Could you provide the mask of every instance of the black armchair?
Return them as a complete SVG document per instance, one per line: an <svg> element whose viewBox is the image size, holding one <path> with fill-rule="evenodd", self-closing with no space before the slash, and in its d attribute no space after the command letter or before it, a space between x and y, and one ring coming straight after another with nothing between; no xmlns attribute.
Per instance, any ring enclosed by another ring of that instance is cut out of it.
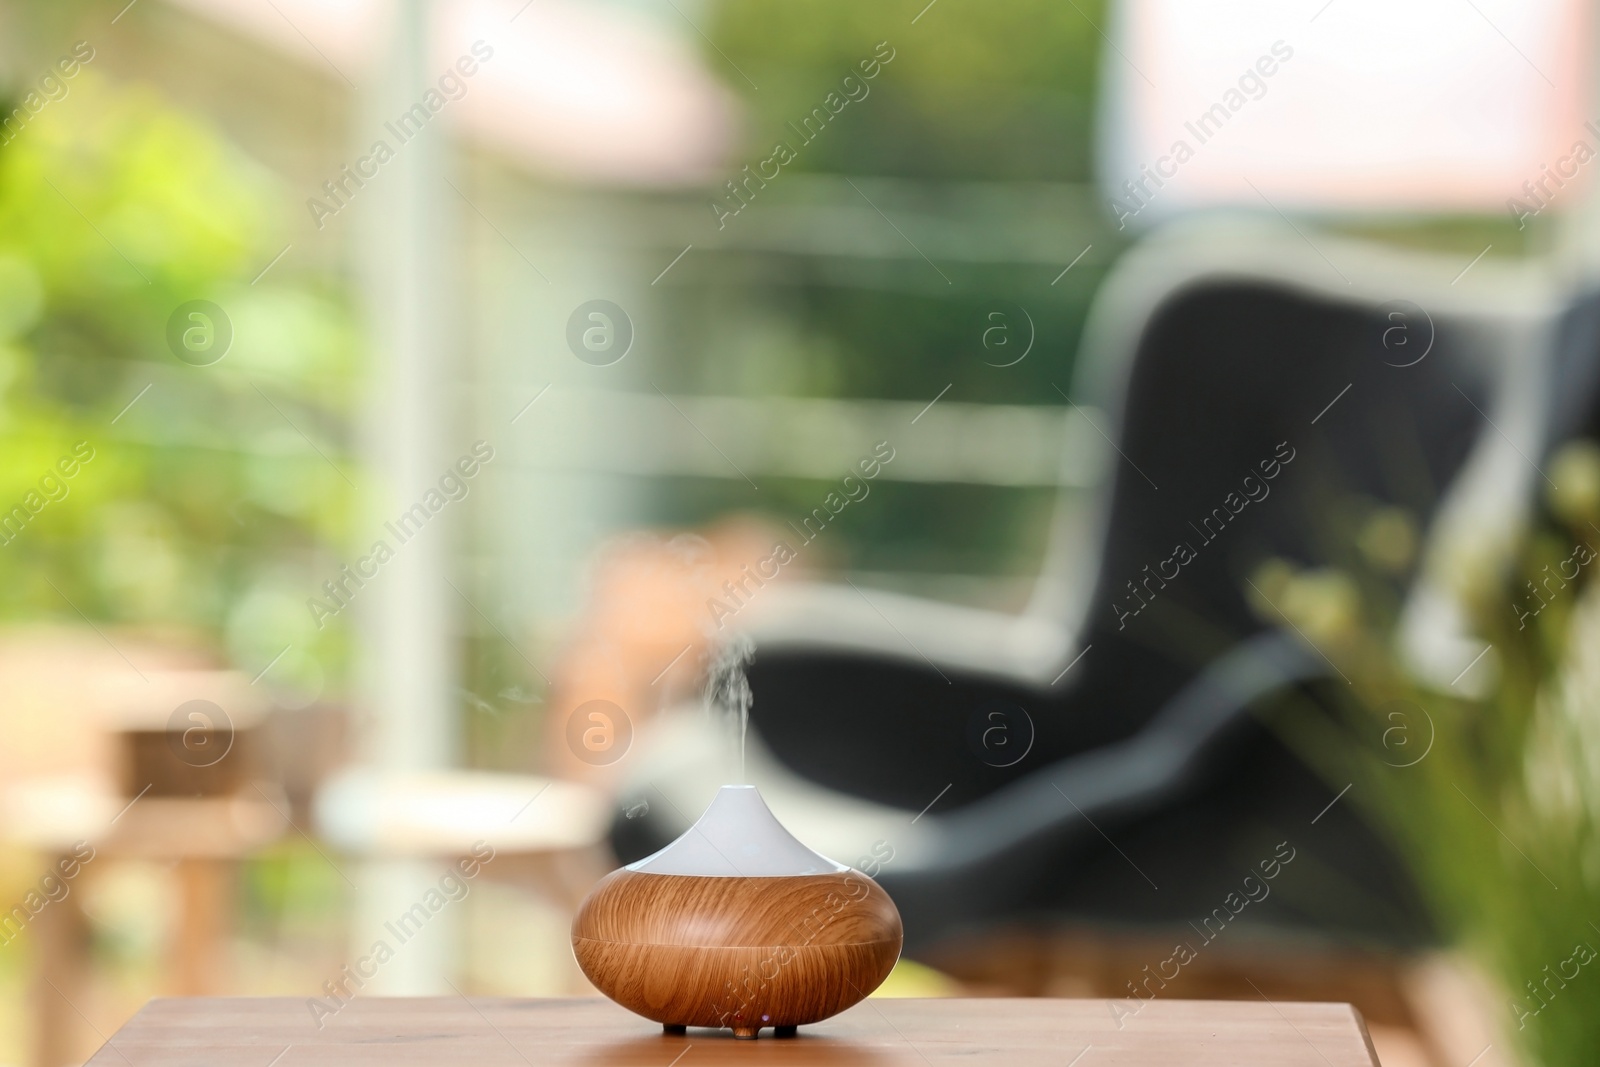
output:
<svg viewBox="0 0 1600 1067"><path fill-rule="evenodd" d="M756 620L750 774L801 838L844 861L892 851L879 876L901 907L912 952L967 928L1025 916L1178 926L1213 909L1278 842L1289 841L1308 876L1259 905L1256 919L1344 938L1410 944L1430 935L1408 879L1377 835L1252 714L1251 705L1287 687L1342 685L1335 669L1302 637L1270 626L1246 596L1255 567L1272 556L1314 565L1346 560L1364 507L1401 507L1429 535L1443 517L1507 528L1527 507L1557 396L1552 366L1576 389L1589 389L1595 352L1582 305L1564 318L1538 281L1487 270L1454 286L1444 265L1297 233L1234 226L1171 231L1126 257L1097 300L1073 397L1107 414L1097 424L1116 443L1093 551L1062 540L1027 614L1005 617L844 587L800 589ZM625 858L645 854L683 830L716 783L714 746L685 727L642 766L634 788L661 792L647 816L616 821L615 843ZM1447 683L1480 647L1461 632L1451 601L1424 568L1397 583L1418 670Z"/></svg>

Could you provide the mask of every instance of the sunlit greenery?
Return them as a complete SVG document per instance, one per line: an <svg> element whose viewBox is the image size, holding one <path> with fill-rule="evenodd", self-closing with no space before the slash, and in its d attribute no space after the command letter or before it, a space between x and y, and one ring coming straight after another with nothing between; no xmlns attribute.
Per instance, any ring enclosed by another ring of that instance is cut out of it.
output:
<svg viewBox="0 0 1600 1067"><path fill-rule="evenodd" d="M1453 684L1421 684L1397 651L1392 577L1411 566L1415 532L1391 509L1372 511L1347 566L1300 570L1276 561L1255 575L1264 616L1276 617L1275 603L1349 677L1352 686L1330 685L1334 695L1353 694L1341 727L1306 709L1290 712L1279 723L1334 784L1352 783L1348 797L1387 830L1415 876L1445 935L1471 952L1501 987L1506 1031L1535 1063L1550 1067L1591 1064L1600 1041L1600 816L1600 514L1600 450L1583 442L1563 449L1548 466L1562 488L1513 545L1470 530L1447 531L1444 551L1431 564L1469 607L1474 632L1490 650Z"/></svg>
<svg viewBox="0 0 1600 1067"><path fill-rule="evenodd" d="M1030 0L1004 4L922 0L866 5L830 0L775 5L758 0L722 0L716 6L715 40L722 53L709 53L705 62L742 95L754 113L751 138L760 145L818 104L828 90L884 41L895 56L873 83L868 101L805 152L796 165L809 170L900 176L925 180L978 179L1085 181L1090 177L1092 121L1102 41L1094 24L1106 25L1101 3L1089 0L1077 4ZM745 74L761 88L753 92Z"/></svg>
<svg viewBox="0 0 1600 1067"><path fill-rule="evenodd" d="M282 263L252 284L281 248L274 239L292 202L276 180L209 129L147 88L114 84L90 67L75 77L71 94L27 125L0 153L0 513L15 516L0 555L0 614L14 620L89 619L185 632L247 669L264 665L286 644L295 644L278 680L316 690L341 654L332 631L310 631L303 603L318 546L338 543L354 500L340 471L357 347L341 292ZM168 348L167 321L179 305L195 300L214 301L232 322L232 346L218 363L195 367ZM60 488L48 480L80 441L80 455L93 454Z"/></svg>

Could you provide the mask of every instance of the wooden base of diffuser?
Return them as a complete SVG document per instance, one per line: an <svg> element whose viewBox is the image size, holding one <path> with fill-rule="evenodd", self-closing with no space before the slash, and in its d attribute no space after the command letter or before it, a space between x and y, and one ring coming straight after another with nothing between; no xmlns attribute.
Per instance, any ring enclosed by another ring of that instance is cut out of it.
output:
<svg viewBox="0 0 1600 1067"><path fill-rule="evenodd" d="M778 1037L794 1036L796 1026L817 1022L856 1004L884 980L899 956L903 936L899 914L882 888L861 872L773 877L712 877L642 873L622 869L602 880L581 907L571 929L574 952L582 971L601 992L628 1009L663 1024L668 1033L681 1033L686 1026L730 1028L738 1038L755 1038L763 1027L773 1027Z"/></svg>

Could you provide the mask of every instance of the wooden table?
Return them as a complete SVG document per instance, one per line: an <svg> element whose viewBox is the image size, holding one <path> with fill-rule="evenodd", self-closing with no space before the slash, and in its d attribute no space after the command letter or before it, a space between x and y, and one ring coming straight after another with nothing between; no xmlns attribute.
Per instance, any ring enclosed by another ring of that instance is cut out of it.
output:
<svg viewBox="0 0 1600 1067"><path fill-rule="evenodd" d="M600 999L357 998L319 1030L304 998L192 998L153 1000L88 1061L95 1067L343 1067L471 1064L475 1067L561 1066L702 1067L707 1064L926 1067L947 1064L969 1067L1156 1067L1375 1067L1378 1063L1360 1017L1346 1004L1155 1000L1119 1028L1110 1007L1117 1001L1040 999L869 1000L792 1038L734 1042L729 1032L691 1030L686 1037L663 1036L660 1027Z"/></svg>

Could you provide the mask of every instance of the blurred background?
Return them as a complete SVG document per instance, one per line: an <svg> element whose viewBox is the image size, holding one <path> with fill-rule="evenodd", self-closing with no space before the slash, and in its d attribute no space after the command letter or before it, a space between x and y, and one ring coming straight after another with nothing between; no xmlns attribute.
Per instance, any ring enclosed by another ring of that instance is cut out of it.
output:
<svg viewBox="0 0 1600 1067"><path fill-rule="evenodd" d="M566 940L572 909L600 874L672 840L725 780L752 779L803 841L881 878L907 917L907 957L880 995L1099 995L1130 1019L1152 995L1355 1000L1389 1064L1588 1063L1600 1034L1600 927L1600 590L1587 582L1600 533L1600 306L1595 297L1596 31L1588 6L1565 0L1214 2L1155 0L760 4L751 0L122 0L0 4L0 1064L79 1064L152 995L294 995L319 1028L356 994L585 994ZM705 681L716 662L744 664L754 702L741 704Z"/></svg>

